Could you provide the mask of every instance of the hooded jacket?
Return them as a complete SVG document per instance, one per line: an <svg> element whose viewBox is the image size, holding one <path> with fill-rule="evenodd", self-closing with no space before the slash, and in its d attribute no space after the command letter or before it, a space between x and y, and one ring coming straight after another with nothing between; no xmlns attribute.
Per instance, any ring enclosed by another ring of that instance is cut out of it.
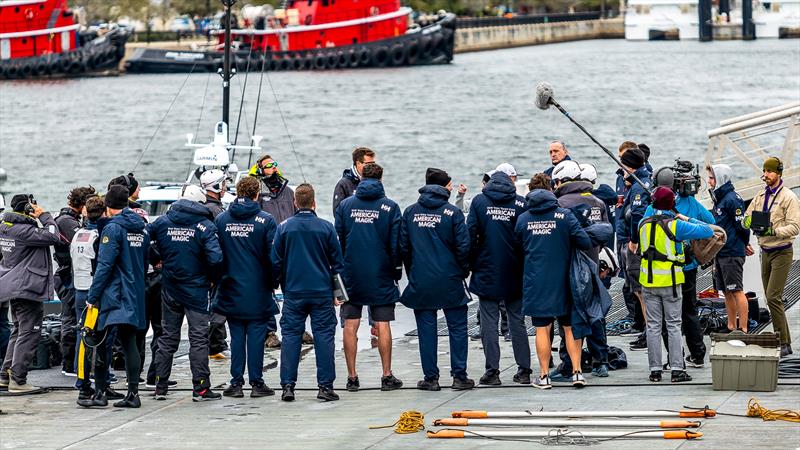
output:
<svg viewBox="0 0 800 450"><path fill-rule="evenodd" d="M206 201L204 204L205 206L211 214L212 217L215 218L224 211L224 207L222 202L218 199L212 197L206 194Z"/></svg>
<svg viewBox="0 0 800 450"><path fill-rule="evenodd" d="M638 231L638 224L642 219L651 200L649 191L634 181L625 193L624 201L621 208L621 218L617 223L616 234L621 242L631 242L638 244L639 238ZM651 185L651 174L644 165L633 173L649 189Z"/></svg>
<svg viewBox="0 0 800 450"><path fill-rule="evenodd" d="M526 194L526 203L528 210L519 217L515 229L515 237L518 247L523 252L524 262L523 285L523 313L529 316L547 318L565 315L570 309L571 302L569 279L570 266L573 249L586 250L592 246L592 242L571 211L558 206L558 201L552 192L537 189Z"/></svg>
<svg viewBox="0 0 800 450"><path fill-rule="evenodd" d="M337 183L334 189L333 200L332 204L334 216L335 216L336 210L339 204L345 199L352 196L361 180L354 167L343 170L342 178Z"/></svg>
<svg viewBox="0 0 800 450"><path fill-rule="evenodd" d="M300 209L293 217L280 224L276 232L272 253L274 279L280 282L286 300L327 298L333 300L333 276L343 272L343 265L341 248L333 225L326 220L318 218L312 209Z"/></svg>
<svg viewBox="0 0 800 450"><path fill-rule="evenodd" d="M717 257L745 257L745 247L749 244L750 230L743 226L745 207L742 199L735 190L730 178L730 174L722 175L723 169L714 166L715 177L717 181L726 180L714 190L712 198L714 200L713 215L717 225L725 230L727 237L724 247L717 252Z"/></svg>
<svg viewBox="0 0 800 450"><path fill-rule="evenodd" d="M397 282L401 276L401 261L399 255L399 241L401 217L399 206L393 201L386 198L383 185L378 179L364 179L358 186L354 195L342 201L336 211L335 226L344 255L344 265L343 278L351 303L359 305L382 305L396 302L399 297Z"/></svg>
<svg viewBox="0 0 800 450"><path fill-rule="evenodd" d="M53 269L49 246L60 243L61 239L55 222L51 215L45 212L38 217L42 225L41 229L35 218L22 214L10 211L2 214L0 224L0 285L0 303L15 298L43 302L53 299L54 288Z"/></svg>
<svg viewBox="0 0 800 450"><path fill-rule="evenodd" d="M571 313L571 325L574 338L579 339L592 335L592 325L605 318L612 304L612 300L607 290L600 279L598 266L584 252L573 251L570 270L570 292L574 303ZM607 222L588 227L602 227L608 229L613 228Z"/></svg>
<svg viewBox="0 0 800 450"><path fill-rule="evenodd" d="M406 306L413 309L445 309L465 305L468 301L463 280L469 275L470 236L461 210L448 202L450 192L444 187L437 185L427 185L419 189L420 196L418 202L405 209L402 220L400 247L408 279L408 284L401 297L401 302Z"/></svg>
<svg viewBox="0 0 800 450"><path fill-rule="evenodd" d="M162 260L163 288L170 297L187 308L199 312L208 312L208 294L211 283L217 273L223 257L211 212L202 204L186 199L181 199L171 205L169 210L148 227L152 245L158 250Z"/></svg>
<svg viewBox="0 0 800 450"><path fill-rule="evenodd" d="M125 324L131 325L138 329L146 328L145 311L145 275L147 270L150 239L144 219L129 208L125 208L118 214L103 222L97 259L97 266L86 302L100 308L97 329L102 331L106 326Z"/></svg>
<svg viewBox="0 0 800 450"><path fill-rule="evenodd" d="M510 178L504 173L493 174L481 193L475 197L471 203L467 222L470 238L470 265L472 272L468 289L483 299L516 300L521 299L522 281L522 267L520 255L516 248L514 238L514 229L517 219L525 210L524 198L516 194L516 188Z"/></svg>
<svg viewBox="0 0 800 450"><path fill-rule="evenodd" d="M294 215L296 211L294 204L294 192L289 185L289 181L276 173L274 182L279 186L273 190L270 186L270 181L264 177L260 177L261 185L261 191L259 199L259 203L261 210L270 214L277 223L281 223Z"/></svg>
<svg viewBox="0 0 800 450"><path fill-rule="evenodd" d="M588 215L587 220L588 224L607 223L609 222L605 203L592 194L592 183L585 181L574 181L562 184L555 192L560 207L568 209L574 208L580 205L585 208L588 208ZM597 264L599 263L599 250L609 242L603 240L599 245L592 248L587 251L590 258Z"/></svg>
<svg viewBox="0 0 800 450"><path fill-rule="evenodd" d="M68 288L71 281L71 271L70 244L76 232L81 226L81 215L68 206L61 209L58 216L54 219L61 237L60 242L54 246L54 256L58 266L57 273L63 280Z"/></svg>
<svg viewBox="0 0 800 450"><path fill-rule="evenodd" d="M227 209L215 219L222 255L222 274L213 304L213 311L227 317L242 320L264 320L280 312L273 296L274 285L272 277L270 256L276 228L276 223L272 216L261 210L258 203L250 199L238 198Z"/></svg>

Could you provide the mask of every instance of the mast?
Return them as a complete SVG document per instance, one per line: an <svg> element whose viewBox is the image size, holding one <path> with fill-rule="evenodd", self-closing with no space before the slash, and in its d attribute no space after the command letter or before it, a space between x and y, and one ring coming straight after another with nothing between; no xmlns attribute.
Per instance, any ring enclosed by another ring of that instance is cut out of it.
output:
<svg viewBox="0 0 800 450"><path fill-rule="evenodd" d="M231 71L231 9L237 0L220 0L225 8L224 23L224 52L222 78L223 78L223 97L222 120L229 129L230 86L230 81L232 76ZM229 130L227 136L229 139Z"/></svg>

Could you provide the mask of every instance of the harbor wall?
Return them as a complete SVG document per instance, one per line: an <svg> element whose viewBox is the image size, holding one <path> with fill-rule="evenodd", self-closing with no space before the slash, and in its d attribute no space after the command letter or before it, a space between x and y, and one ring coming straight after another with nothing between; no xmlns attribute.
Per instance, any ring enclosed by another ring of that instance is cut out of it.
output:
<svg viewBox="0 0 800 450"><path fill-rule="evenodd" d="M589 39L624 38L624 19L620 18L564 22L558 22L474 28L456 29L455 48L456 53L488 50Z"/></svg>

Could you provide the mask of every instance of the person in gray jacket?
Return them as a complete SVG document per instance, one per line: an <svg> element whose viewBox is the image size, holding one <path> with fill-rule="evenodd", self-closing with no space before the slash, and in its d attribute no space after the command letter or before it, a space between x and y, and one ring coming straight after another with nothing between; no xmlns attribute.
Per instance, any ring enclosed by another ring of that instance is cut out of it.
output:
<svg viewBox="0 0 800 450"><path fill-rule="evenodd" d="M38 388L27 383L28 368L38 345L43 314L43 302L53 298L54 286L52 259L49 247L60 242L60 238L55 221L52 216L41 208L30 194L16 194L10 204L12 211L4 213L0 225L0 251L3 255L0 261L0 303L9 302L12 317L13 327L5 357L0 372L0 386L7 386L12 393L33 391Z"/></svg>

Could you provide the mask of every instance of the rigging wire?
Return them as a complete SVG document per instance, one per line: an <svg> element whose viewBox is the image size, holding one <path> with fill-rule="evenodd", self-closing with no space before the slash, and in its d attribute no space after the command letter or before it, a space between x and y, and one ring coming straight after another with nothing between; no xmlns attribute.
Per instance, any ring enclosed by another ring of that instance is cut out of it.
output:
<svg viewBox="0 0 800 450"><path fill-rule="evenodd" d="M169 113L173 107L175 103L186 84L189 78L193 72L196 66L196 63L193 63L191 68L189 72L180 87L177 93L171 102L167 110L164 115L160 120L156 128L147 143L145 147L140 154L131 172L134 172L138 167L144 155L150 147L156 135L160 129Z"/></svg>
<svg viewBox="0 0 800 450"><path fill-rule="evenodd" d="M249 133L249 128L248 124L249 122L247 116L247 112L245 108L240 108L240 112L238 121L243 115L245 124L245 128ZM241 78L238 78L238 83L239 85L242 105L244 101L245 92L244 87L242 84ZM231 155L231 161L234 161L235 157L236 149L234 148ZM237 130L235 140L238 139L238 130L239 128L237 124ZM237 73L238 71L238 62L237 64ZM249 137L252 139L252 136Z"/></svg>
<svg viewBox="0 0 800 450"><path fill-rule="evenodd" d="M267 64L265 55L267 54L263 52L261 54L261 70L259 82L255 113L253 128L251 135L255 135L258 118L263 81L264 74L266 65ZM251 148L249 152L247 168L251 167L252 163L253 149Z"/></svg>
<svg viewBox="0 0 800 450"><path fill-rule="evenodd" d="M209 72L207 78L204 92L201 104L200 112L197 123L195 134L195 140L198 137L203 115L205 103L211 78L212 72ZM190 160L189 165L189 169L190 173L194 165L192 160Z"/></svg>
<svg viewBox="0 0 800 450"><path fill-rule="evenodd" d="M295 158L302 177L304 182L307 182L299 156L296 150L283 113L275 90L270 77L269 73L267 73L267 79L272 93L287 136L290 146Z"/></svg>
<svg viewBox="0 0 800 450"><path fill-rule="evenodd" d="M247 58L247 60L244 81L240 103L239 109L239 113L237 119L237 123L236 130L234 138L234 145L238 144L238 139L241 121L242 113L243 108L245 99L244 94L246 90L249 74L251 59L252 51L253 47L251 42ZM233 151L233 156L235 156L235 148Z"/></svg>

